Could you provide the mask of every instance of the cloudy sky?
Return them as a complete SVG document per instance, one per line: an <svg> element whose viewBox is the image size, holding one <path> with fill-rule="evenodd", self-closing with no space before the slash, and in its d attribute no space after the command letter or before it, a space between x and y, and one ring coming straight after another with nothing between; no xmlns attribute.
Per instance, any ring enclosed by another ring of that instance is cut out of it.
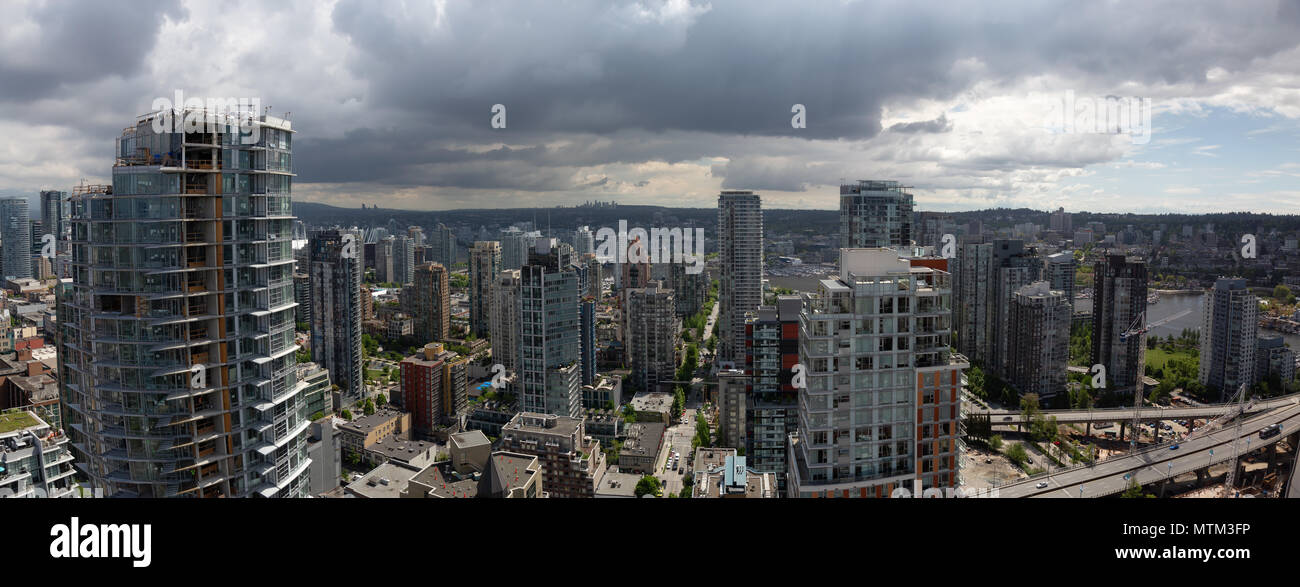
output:
<svg viewBox="0 0 1300 587"><path fill-rule="evenodd" d="M1300 1L1165 2L816 2L721 1L413 2L362 0L267 2L209 1L51 2L4 0L0 13L0 195L22 195L109 180L114 138L160 96L256 98L274 114L289 114L295 129L295 199L355 207L364 202L394 208L429 209L567 205L590 201L713 207L719 189L755 189L772 208L835 208L840 179L895 179L912 186L922 210L962 210L1004 206L1099 211L1247 211L1300 214ZM506 128L492 128L493 104L506 106ZM792 127L794 104L804 105L804 128Z"/></svg>

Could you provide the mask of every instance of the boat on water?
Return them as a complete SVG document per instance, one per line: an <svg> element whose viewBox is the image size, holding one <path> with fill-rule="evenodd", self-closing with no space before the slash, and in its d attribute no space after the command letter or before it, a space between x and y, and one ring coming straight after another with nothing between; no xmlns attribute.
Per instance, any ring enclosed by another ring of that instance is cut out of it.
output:
<svg viewBox="0 0 1300 587"><path fill-rule="evenodd" d="M1151 292L1147 297L1147 304L1150 305L1158 304L1160 297L1159 291L1155 292Z"/></svg>

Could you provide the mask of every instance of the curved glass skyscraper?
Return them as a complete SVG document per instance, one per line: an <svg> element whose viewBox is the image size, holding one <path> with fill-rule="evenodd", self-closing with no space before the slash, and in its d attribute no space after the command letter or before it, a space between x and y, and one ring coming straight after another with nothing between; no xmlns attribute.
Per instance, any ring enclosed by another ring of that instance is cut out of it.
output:
<svg viewBox="0 0 1300 587"><path fill-rule="evenodd" d="M306 496L308 492L308 410L295 367L291 186L291 123L255 112L224 114L187 110L158 112L141 117L118 138L112 186L83 186L70 199L72 283L61 288L58 320L61 391L67 430L80 470L109 495L152 497ZM182 116L200 124L179 126ZM171 114L177 126L163 124Z"/></svg>

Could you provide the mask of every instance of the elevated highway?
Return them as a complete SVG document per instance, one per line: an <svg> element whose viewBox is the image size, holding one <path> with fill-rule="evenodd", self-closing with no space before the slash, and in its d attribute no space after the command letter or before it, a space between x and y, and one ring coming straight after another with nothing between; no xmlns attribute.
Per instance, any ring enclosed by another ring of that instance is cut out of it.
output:
<svg viewBox="0 0 1300 587"><path fill-rule="evenodd" d="M1167 442L1127 456L1113 458L1091 465L1084 465L1011 483L998 488L1000 497L1100 497L1123 492L1131 481L1147 485L1232 460L1235 452L1241 455L1296 435L1300 430L1300 398L1293 395L1257 405L1257 413L1244 421L1238 437L1236 426L1226 426L1198 437L1178 443ZM1280 424L1281 433L1262 440L1257 433L1270 424ZM1237 444L1237 451L1233 451L1234 440ZM1044 482L1046 487L1037 487Z"/></svg>

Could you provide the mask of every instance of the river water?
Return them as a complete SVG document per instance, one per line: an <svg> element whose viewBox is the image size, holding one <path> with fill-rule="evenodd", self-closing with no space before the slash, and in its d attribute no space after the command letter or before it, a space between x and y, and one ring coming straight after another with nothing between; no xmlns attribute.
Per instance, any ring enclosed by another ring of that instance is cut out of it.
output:
<svg viewBox="0 0 1300 587"><path fill-rule="evenodd" d="M1156 322L1185 310L1191 310L1189 313L1170 322L1153 328L1149 334L1166 338L1171 335L1178 336L1186 327L1197 331L1201 328L1204 297L1202 293L1175 294L1162 293L1158 302L1148 306L1148 322ZM1258 330L1261 336L1268 335L1281 335L1286 343L1293 349L1300 349L1300 336L1262 329ZM1092 299L1076 300L1075 311L1091 311Z"/></svg>

